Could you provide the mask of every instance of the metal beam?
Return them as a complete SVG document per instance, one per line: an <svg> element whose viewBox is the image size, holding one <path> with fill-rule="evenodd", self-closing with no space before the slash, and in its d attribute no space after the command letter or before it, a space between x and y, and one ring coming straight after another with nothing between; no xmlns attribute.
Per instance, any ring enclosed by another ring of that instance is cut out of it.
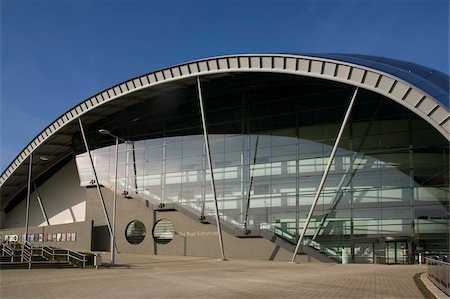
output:
<svg viewBox="0 0 450 299"><path fill-rule="evenodd" d="M216 219L221 255L222 260L226 260L224 252L220 218L217 199L215 183L212 163L210 151L208 135L204 108L202 94L201 85L199 77L197 77L197 83L200 108L204 137L206 152L210 171L211 179L211 185L213 193L215 205Z"/></svg>
<svg viewBox="0 0 450 299"><path fill-rule="evenodd" d="M135 143L133 142L131 143L132 149L133 166L134 176L134 185L135 193L137 194L138 192L137 173L136 153L135 147Z"/></svg>
<svg viewBox="0 0 450 299"><path fill-rule="evenodd" d="M105 218L111 238L112 238L113 234L113 233L108 215L103 196L101 191L97 174L89 147L87 141L82 123L81 118L78 118L80 129L85 146L87 152L89 157L94 175L95 181L96 186L101 204ZM113 250L113 248L110 249Z"/></svg>
<svg viewBox="0 0 450 299"><path fill-rule="evenodd" d="M40 194L39 194L37 186L35 182L33 182L34 190L35 191L37 196L36 197L41 210L43 216L45 221L46 221L47 225L50 226L50 224L47 216L43 205L41 199Z"/></svg>
<svg viewBox="0 0 450 299"><path fill-rule="evenodd" d="M253 160L253 166L250 170L250 164L249 166L250 172L251 170L250 176L250 180L248 188L246 210L244 222L244 231L249 234L248 225L248 219L250 204L251 195L251 191L253 183L254 175L254 169L256 164L257 154L258 145L259 139L259 135L257 135L257 138L255 144L255 148Z"/></svg>
<svg viewBox="0 0 450 299"><path fill-rule="evenodd" d="M30 200L31 188L31 184L32 168L33 154L30 154L29 159L28 179L27 186L27 195L26 210L25 229L25 240L22 241L25 241L23 242L28 241L29 215ZM22 258L23 260L23 256L22 254Z"/></svg>
<svg viewBox="0 0 450 299"><path fill-rule="evenodd" d="M351 149L353 152L353 154L348 167L336 189L336 193L331 201L331 206L329 213L325 214L316 230L315 234L313 235L312 240L315 240L318 235L322 229L329 214L334 211L334 210L340 201L344 194L344 191L342 191L343 186L346 181L348 175L351 174L346 186L350 183L359 168L354 169L354 164L358 156L359 151L360 152L371 129L375 120L375 119L379 112L383 101L380 101L377 107L374 111L371 118L369 123L365 130L361 141L357 149L358 150ZM360 162L358 166L361 164Z"/></svg>
<svg viewBox="0 0 450 299"><path fill-rule="evenodd" d="M347 122L351 113L356 97L358 90L358 86L354 92L351 100L345 115L338 134L333 147L327 164L317 190L315 197L308 214L303 228L297 243L291 262L295 262L295 259L300 247L303 240L310 221L315 208L328 175L331 165L334 160L337 149L344 130Z"/></svg>
<svg viewBox="0 0 450 299"><path fill-rule="evenodd" d="M115 265L115 261L116 243L115 239L116 237L116 229L115 231L116 223L116 206L117 192L118 170L118 161L119 143L119 139L115 137L115 164L114 168L115 178L114 183L113 204L113 218L112 231L111 246L110 244L111 250L111 265Z"/></svg>

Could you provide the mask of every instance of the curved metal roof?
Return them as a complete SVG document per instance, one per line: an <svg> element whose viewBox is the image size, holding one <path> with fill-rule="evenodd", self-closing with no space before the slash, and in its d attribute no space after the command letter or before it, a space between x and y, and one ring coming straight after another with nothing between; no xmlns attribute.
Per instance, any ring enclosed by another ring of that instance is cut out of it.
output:
<svg viewBox="0 0 450 299"><path fill-rule="evenodd" d="M448 75L437 70L413 63L405 61L383 57L355 54L324 54L322 55L312 54L309 56L326 58L350 63L363 66L381 71L397 77L407 82L424 91L433 97L446 107L449 108L449 93L450 79Z"/></svg>
<svg viewBox="0 0 450 299"><path fill-rule="evenodd" d="M32 176L34 180L73 153L72 136L79 132L78 119L82 118L85 125L89 125L119 110L133 105L143 93L157 92L160 85L175 81L180 83L185 79L208 75L241 72L259 72L297 75L339 82L369 90L384 96L402 105L425 120L450 141L450 115L448 105L448 76L421 66L396 60L370 56L337 54L310 55L286 54L251 54L216 57L198 60L156 71L126 81L101 92L85 100L65 113L52 123L30 142L2 174L0 178L0 204L2 208L13 198L25 189L27 185L29 155L46 157L45 161L33 158Z"/></svg>

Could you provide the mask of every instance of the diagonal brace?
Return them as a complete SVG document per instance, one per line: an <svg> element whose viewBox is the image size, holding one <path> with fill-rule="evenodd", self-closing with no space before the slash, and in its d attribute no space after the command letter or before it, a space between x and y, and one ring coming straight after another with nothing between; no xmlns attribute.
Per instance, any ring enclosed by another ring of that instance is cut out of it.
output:
<svg viewBox="0 0 450 299"><path fill-rule="evenodd" d="M313 202L310 209L305 223L297 243L291 262L295 262L295 260L304 237L313 213L316 206L322 190L328 175L331 165L334 160L338 146L352 110L356 97L358 90L358 86L354 92L351 100L345 115L338 134L331 152L330 156L319 185Z"/></svg>

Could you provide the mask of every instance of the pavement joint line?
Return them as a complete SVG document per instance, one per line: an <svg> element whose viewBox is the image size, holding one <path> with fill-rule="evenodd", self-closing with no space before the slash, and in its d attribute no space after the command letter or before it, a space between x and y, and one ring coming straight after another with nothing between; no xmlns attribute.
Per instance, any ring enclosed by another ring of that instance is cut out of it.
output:
<svg viewBox="0 0 450 299"><path fill-rule="evenodd" d="M58 269L14 270L0 271L1 290L0 295L1 299L18 298L106 298L111 299L127 297L140 298L175 298L179 297L194 298L347 298L425 298L414 283L414 275L425 271L424 266L414 265L385 265L304 263L290 266L288 262L255 260L231 260L226 263L217 263L215 258L209 258L120 254L117 258L117 263L129 267L107 267L100 269ZM82 288L71 288L70 285L82 285ZM17 284L19 276L23 283ZM71 293L66 293L69 287Z"/></svg>

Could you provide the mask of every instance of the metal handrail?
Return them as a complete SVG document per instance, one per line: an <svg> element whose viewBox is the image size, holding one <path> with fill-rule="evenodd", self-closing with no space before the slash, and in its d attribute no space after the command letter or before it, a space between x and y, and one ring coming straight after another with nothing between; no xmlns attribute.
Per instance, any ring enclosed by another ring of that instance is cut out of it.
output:
<svg viewBox="0 0 450 299"><path fill-rule="evenodd" d="M342 260L342 258L340 252L325 246L310 238L306 237L302 242L302 245L304 245L312 247L323 253L340 261ZM279 227L271 223L270 228L276 235L278 235L291 243L295 243L297 241L298 237L287 231L286 231Z"/></svg>
<svg viewBox="0 0 450 299"><path fill-rule="evenodd" d="M50 247L46 246L42 246L41 251L42 249L42 256L44 256L44 253L49 254L47 255L51 256L52 260L55 260L55 257L58 256L62 257L66 257L66 261L70 263L72 259L81 262L83 266L83 268L85 268L87 260L87 255L68 249L57 249Z"/></svg>
<svg viewBox="0 0 450 299"><path fill-rule="evenodd" d="M337 252L330 248L325 246L310 238L306 237L305 237L303 241L303 245L306 245L314 248L320 251L325 253L326 255L331 256L339 260L342 260L342 257L338 250L338 252Z"/></svg>
<svg viewBox="0 0 450 299"><path fill-rule="evenodd" d="M26 261L29 265L29 267L27 268L31 269L31 265L33 252L33 247L31 243L27 241L25 241L22 247L22 262Z"/></svg>
<svg viewBox="0 0 450 299"><path fill-rule="evenodd" d="M14 248L10 245L7 243L3 243L2 246L2 256L4 256L4 252L5 254L11 257L11 262L13 262L14 258Z"/></svg>
<svg viewBox="0 0 450 299"><path fill-rule="evenodd" d="M82 263L83 264L83 268L85 268L85 265L87 261L86 256L86 255L80 253L75 251L69 250L67 250L67 257L69 262L70 258L74 259ZM77 255L79 256L76 256Z"/></svg>
<svg viewBox="0 0 450 299"><path fill-rule="evenodd" d="M40 255L48 260L55 261L55 257L65 257L66 262L72 263L74 260L82 263L82 267L85 268L87 260L87 255L68 249L61 249L53 248L48 246L34 247L30 242L26 241L22 244L18 243L16 244L21 245L21 262L24 263L24 262L29 264L29 269L31 269L32 259L33 255L40 251ZM11 245L6 243L2 243L1 249L2 255L6 255L11 256L11 263L14 259L15 248Z"/></svg>
<svg viewBox="0 0 450 299"><path fill-rule="evenodd" d="M450 263L426 257L427 270L429 279L441 290L445 293L450 296Z"/></svg>

